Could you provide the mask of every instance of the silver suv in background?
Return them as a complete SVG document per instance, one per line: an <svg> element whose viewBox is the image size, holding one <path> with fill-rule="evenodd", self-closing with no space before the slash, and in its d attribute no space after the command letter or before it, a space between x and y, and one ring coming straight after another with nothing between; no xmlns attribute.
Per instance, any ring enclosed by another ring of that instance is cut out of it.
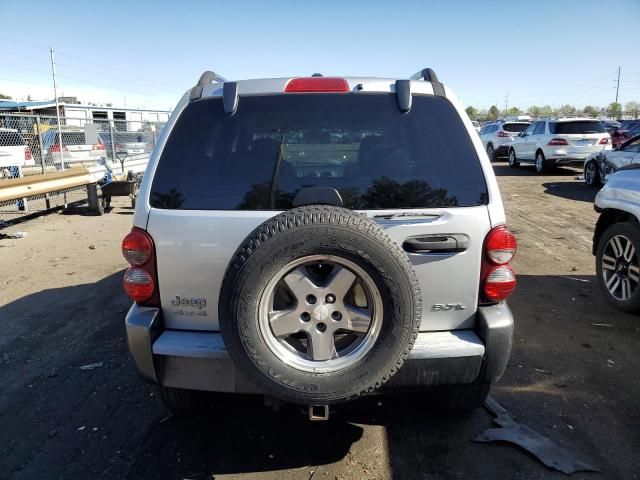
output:
<svg viewBox="0 0 640 480"><path fill-rule="evenodd" d="M523 132L518 135L509 147L509 166L516 168L522 163L533 163L537 173L541 174L557 165L584 165L585 160L593 153L607 149L611 149L610 135L606 131L603 124L600 120L575 118L561 118L554 120L540 120L533 123Z"/></svg>
<svg viewBox="0 0 640 480"><path fill-rule="evenodd" d="M151 157L135 211L133 231L123 240L123 253L130 266L124 277L124 289L135 302L125 318L131 354L142 376L160 386L161 397L170 409L188 408L194 400L195 391L257 393L308 406L311 419L327 418L329 405L379 391L433 389L449 408L469 409L482 404L492 382L500 378L506 366L512 344L513 318L505 301L515 288L516 278L509 264L516 251L515 237L506 229L504 211L494 173L475 130L453 92L439 81L431 69L425 69L410 79L311 77L227 81L208 71L180 100Z"/></svg>
<svg viewBox="0 0 640 480"><path fill-rule="evenodd" d="M529 126L531 122L525 121L501 121L486 125L480 129L479 134L483 145L491 162L500 157L508 157L509 147L512 143L517 135L524 131Z"/></svg>
<svg viewBox="0 0 640 480"><path fill-rule="evenodd" d="M624 167L610 176L607 183L596 196L595 208L600 214L595 230L593 244L593 252L596 257L596 268L599 285L606 299L615 307L622 311L633 313L640 313L640 168L640 164L633 164Z"/></svg>

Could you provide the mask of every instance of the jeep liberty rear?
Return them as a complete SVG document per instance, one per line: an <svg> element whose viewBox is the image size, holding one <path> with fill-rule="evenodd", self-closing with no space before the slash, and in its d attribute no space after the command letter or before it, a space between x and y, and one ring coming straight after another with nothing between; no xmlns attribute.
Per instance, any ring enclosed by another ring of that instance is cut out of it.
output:
<svg viewBox="0 0 640 480"><path fill-rule="evenodd" d="M339 403L369 392L447 386L450 406L470 408L483 402L491 383L502 375L510 352L513 321L505 300L515 288L515 277L508 264L515 252L515 239L507 230L496 180L479 138L451 91L440 83L428 68L413 80L318 77L227 82L208 72L182 99L161 136L145 175L134 217L134 229L123 243L123 251L131 266L125 275L125 289L135 302L126 318L130 350L143 377L159 385L170 408L184 407L192 390L264 394L309 406Z"/></svg>

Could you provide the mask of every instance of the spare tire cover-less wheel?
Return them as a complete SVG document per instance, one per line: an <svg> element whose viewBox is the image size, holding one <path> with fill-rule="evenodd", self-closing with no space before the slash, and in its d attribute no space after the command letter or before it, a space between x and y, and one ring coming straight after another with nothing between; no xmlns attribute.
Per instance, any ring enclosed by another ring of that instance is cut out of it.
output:
<svg viewBox="0 0 640 480"><path fill-rule="evenodd" d="M417 279L407 256L379 225L362 215L343 208L318 206L306 206L284 212L263 223L248 236L232 258L224 278L219 301L219 320L224 342L231 358L245 375L268 393L284 400L304 404L330 404L348 400L378 388L397 372L405 360L416 338L421 318L421 299Z"/></svg>

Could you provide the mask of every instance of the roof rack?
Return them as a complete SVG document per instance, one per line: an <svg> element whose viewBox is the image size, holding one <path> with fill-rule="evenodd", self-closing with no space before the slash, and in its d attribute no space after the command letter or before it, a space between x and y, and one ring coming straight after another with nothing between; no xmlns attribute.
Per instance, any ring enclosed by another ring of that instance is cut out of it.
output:
<svg viewBox="0 0 640 480"><path fill-rule="evenodd" d="M434 91L434 95L446 98L445 90L444 89L444 85L439 81L437 76L434 71L430 68L425 68L410 77L411 80L423 80L431 83Z"/></svg>
<svg viewBox="0 0 640 480"><path fill-rule="evenodd" d="M230 115L234 114L238 105L238 86L236 82L229 82L223 77L211 71L205 71L199 79L197 84L192 88L190 96L191 101L199 100L202 96L203 90L206 85L216 82L223 83L223 104L225 112Z"/></svg>
<svg viewBox="0 0 640 480"><path fill-rule="evenodd" d="M190 100L196 100L201 98L203 89L206 85L216 82L226 82L227 80L223 77L211 71L205 71L200 77L197 83L191 91Z"/></svg>

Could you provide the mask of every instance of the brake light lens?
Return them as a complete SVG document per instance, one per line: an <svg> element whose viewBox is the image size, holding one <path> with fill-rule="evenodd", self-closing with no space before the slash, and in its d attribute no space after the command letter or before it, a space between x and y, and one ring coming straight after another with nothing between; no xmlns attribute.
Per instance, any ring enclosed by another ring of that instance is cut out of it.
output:
<svg viewBox="0 0 640 480"><path fill-rule="evenodd" d="M33 158L32 152L29 146L27 146L26 148L25 146L24 157L25 161L32 160Z"/></svg>
<svg viewBox="0 0 640 480"><path fill-rule="evenodd" d="M599 141L600 146L601 145L607 145L609 142L609 138L607 137L605 137L603 138Z"/></svg>
<svg viewBox="0 0 640 480"><path fill-rule="evenodd" d="M55 144L50 147L50 152L60 152L61 150L60 146L59 144ZM65 152L66 151L68 150L66 146L64 146L63 148Z"/></svg>
<svg viewBox="0 0 640 480"><path fill-rule="evenodd" d="M568 145L568 141L562 138L552 138L548 143L549 146Z"/></svg>
<svg viewBox="0 0 640 480"><path fill-rule="evenodd" d="M133 300L137 302L142 302L151 298L155 290L155 286L152 276L146 271L140 268L129 268L125 273L123 284L126 294Z"/></svg>
<svg viewBox="0 0 640 480"><path fill-rule="evenodd" d="M497 137L502 137L502 138L506 137L510 137L510 134L506 132L502 131L501 131L497 133Z"/></svg>
<svg viewBox="0 0 640 480"><path fill-rule="evenodd" d="M511 295L515 289L516 285L516 276L508 263L514 258L517 248L517 242L515 236L504 226L498 226L490 231L485 239L484 252L481 269L481 282L480 291L481 303L495 303L503 301Z"/></svg>
<svg viewBox="0 0 640 480"><path fill-rule="evenodd" d="M97 150L105 150L105 145L101 143L99 143L92 146L92 150L96 151Z"/></svg>
<svg viewBox="0 0 640 480"><path fill-rule="evenodd" d="M142 266L150 259L153 251L153 247L152 240L146 232L140 230L134 229L123 239L122 246L122 253L127 262L133 266Z"/></svg>
<svg viewBox="0 0 640 480"><path fill-rule="evenodd" d="M514 273L510 267L503 265L491 270L486 277L484 285L484 294L487 301L494 302L503 301L511 295L515 289L516 285L516 278Z"/></svg>
<svg viewBox="0 0 640 480"><path fill-rule="evenodd" d="M298 93L341 92L349 92L349 86L346 80L342 78L332 77L302 77L289 80L285 88L285 93Z"/></svg>
<svg viewBox="0 0 640 480"><path fill-rule="evenodd" d="M123 281L123 286L126 293L129 297L137 303L143 304L147 306L159 306L160 302L158 289L154 242L150 235L144 230L134 227L130 233L123 239L122 246L122 252L124 257L131 266L125 273Z"/></svg>
<svg viewBox="0 0 640 480"><path fill-rule="evenodd" d="M497 227L490 232L486 239L486 253L489 260L496 265L503 265L509 263L515 255L517 247L516 237L505 227Z"/></svg>

